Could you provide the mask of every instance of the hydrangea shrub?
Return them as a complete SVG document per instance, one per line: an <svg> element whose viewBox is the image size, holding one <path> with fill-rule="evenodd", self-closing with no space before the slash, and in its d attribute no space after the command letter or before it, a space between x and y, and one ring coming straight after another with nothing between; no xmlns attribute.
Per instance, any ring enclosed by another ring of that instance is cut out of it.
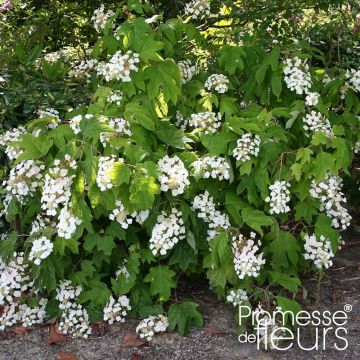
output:
<svg viewBox="0 0 360 360"><path fill-rule="evenodd" d="M281 294L297 293L301 284L299 276L304 269L326 270L341 243L341 232L350 225L351 220L341 188L341 174L350 172L354 151L359 152L359 69L326 69L307 48L275 46L265 50L253 42L238 44L232 40L225 44L210 43L191 21L206 18L211 10L208 1L193 1L186 6L186 21L175 18L162 23L158 17L144 18L145 7L138 5L126 20L102 5L94 14L93 23L100 36L89 58L74 65L68 74L72 81L87 82L93 90L91 101L65 113L49 108L23 127L10 130L0 136L0 143L13 165L3 182L1 214L12 229L0 242L0 331L14 324L30 326L56 315L59 329L66 334L88 337L93 321L123 322L128 314L144 317L137 330L142 338L151 339L155 333L177 328L184 335L191 324L202 326L202 319L194 302L176 304L172 296L180 275L202 274L217 295L235 306L247 301L263 303L265 287L276 298L278 305L294 311L299 307L295 300L281 301Z"/></svg>

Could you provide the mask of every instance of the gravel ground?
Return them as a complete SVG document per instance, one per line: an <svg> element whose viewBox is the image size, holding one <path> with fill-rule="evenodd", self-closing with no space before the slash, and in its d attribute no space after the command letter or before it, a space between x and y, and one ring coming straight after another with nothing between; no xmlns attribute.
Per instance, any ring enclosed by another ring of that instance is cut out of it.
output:
<svg viewBox="0 0 360 360"><path fill-rule="evenodd" d="M115 325L106 328L98 327L94 329L94 334L90 339L84 340L69 339L65 343L58 345L48 345L47 340L49 331L47 326L38 328L26 334L18 335L11 332L0 334L0 360L48 360L59 359L59 352L67 352L77 356L72 358L63 357L62 360L70 359L113 360L150 360L154 359L175 360L202 360L277 359L281 360L296 359L324 359L331 360L341 358L345 360L360 359L360 301L359 297L360 279L360 247L356 245L339 254L332 269L327 274L319 292L314 281L310 278L304 280L304 284L308 291L308 297L303 304L303 308L309 311L316 310L342 310L346 304L350 304L352 308L347 326L349 346L345 351L337 351L334 347L335 338L330 335L327 342L327 349L323 351L315 351L307 352L295 347L286 352L274 351L258 351L255 344L240 344L234 331L236 325L232 307L221 302L205 287L199 286L194 290L187 284L184 292L187 299L191 298L199 303L205 320L204 329L193 329L188 337L184 338L174 333L167 333L157 337L148 346L138 347L123 347L124 336L130 332L134 333L138 319L129 319L125 324ZM314 336L313 329L309 329L304 338L303 345L311 347L314 343Z"/></svg>

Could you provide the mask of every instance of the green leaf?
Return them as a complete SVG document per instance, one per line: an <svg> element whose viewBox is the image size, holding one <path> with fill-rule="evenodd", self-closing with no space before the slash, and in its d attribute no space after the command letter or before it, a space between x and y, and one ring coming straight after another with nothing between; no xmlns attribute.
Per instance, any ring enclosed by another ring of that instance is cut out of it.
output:
<svg viewBox="0 0 360 360"><path fill-rule="evenodd" d="M295 276L291 276L284 273L280 273L275 271L271 271L269 272L271 276L273 281L274 281L286 289L294 293L296 292L298 288L301 284L301 282L299 278Z"/></svg>
<svg viewBox="0 0 360 360"><path fill-rule="evenodd" d="M172 331L176 328L178 329L178 333L182 336L188 335L190 327L194 326L201 327L203 326L203 319L201 314L198 309L199 308L198 304L190 301L187 301L181 304L172 304L169 309L168 314L169 326L169 330Z"/></svg>
<svg viewBox="0 0 360 360"><path fill-rule="evenodd" d="M65 239L61 237L56 237L54 245L54 252L60 254L58 255L64 256L65 254L65 249L68 248L72 253L76 254L80 253L79 252L78 248L80 244L79 242L73 239Z"/></svg>
<svg viewBox="0 0 360 360"><path fill-rule="evenodd" d="M339 231L335 230L332 226L332 222L330 218L326 215L320 214L315 225L315 233L318 238L322 235L327 239L329 239L332 245L332 249L334 253L334 255L337 251L339 245L340 235Z"/></svg>
<svg viewBox="0 0 360 360"><path fill-rule="evenodd" d="M302 172L302 165L299 163L294 163L290 168L292 175L292 177L293 175L298 182L301 178Z"/></svg>
<svg viewBox="0 0 360 360"><path fill-rule="evenodd" d="M231 75L234 74L237 69L242 70L244 69L244 62L241 58L246 56L246 55L243 49L243 48L235 46L223 46L220 51L219 61L219 65L224 68L227 73Z"/></svg>
<svg viewBox="0 0 360 360"><path fill-rule="evenodd" d="M8 262L13 255L16 249L17 237L17 232L13 231L3 240L0 241L0 258L4 260L6 262Z"/></svg>
<svg viewBox="0 0 360 360"><path fill-rule="evenodd" d="M262 226L270 226L274 223L271 217L266 215L265 214L264 212L259 210L255 210L249 207L242 209L242 214L243 222L256 231L262 236L263 236Z"/></svg>
<svg viewBox="0 0 360 360"><path fill-rule="evenodd" d="M111 169L109 174L112 182L115 186L119 186L123 184L127 184L129 183L132 172L129 166L121 162L116 162Z"/></svg>
<svg viewBox="0 0 360 360"><path fill-rule="evenodd" d="M49 139L44 135L41 134L37 137L31 134L24 134L21 139L22 140L12 143L16 146L24 150L24 152L16 159L15 164L17 164L24 160L31 159L38 159L44 157L49 151L53 144L53 140Z"/></svg>
<svg viewBox="0 0 360 360"><path fill-rule="evenodd" d="M89 281L88 284L89 289L87 289L81 292L78 298L80 303L90 302L95 305L99 305L103 307L106 305L111 295L111 292L106 284L100 281L94 280L93 281Z"/></svg>
<svg viewBox="0 0 360 360"><path fill-rule="evenodd" d="M302 165L311 161L311 156L313 153L314 152L310 149L306 148L299 148L296 155L296 161L302 160L300 162L301 166Z"/></svg>
<svg viewBox="0 0 360 360"><path fill-rule="evenodd" d="M282 91L282 81L281 77L274 73L273 73L271 77L271 87L274 94L278 99Z"/></svg>
<svg viewBox="0 0 360 360"><path fill-rule="evenodd" d="M184 149L186 148L185 141L185 134L183 130L182 129L178 129L174 126L167 122L162 121L161 123L160 121L159 127L156 132L157 137L164 143L169 146L180 149Z"/></svg>
<svg viewBox="0 0 360 360"><path fill-rule="evenodd" d="M201 136L201 140L202 144L206 147L211 154L218 155L223 154L227 154L227 149L228 143L232 141L237 139L237 136L231 132L224 130L219 133L210 135L211 134L208 134Z"/></svg>
<svg viewBox="0 0 360 360"><path fill-rule="evenodd" d="M133 178L129 189L130 191L130 203L134 205L138 210L146 210L151 208L153 204L155 199L155 195L160 193L160 187L155 178L151 176L148 176L144 174L137 173Z"/></svg>
<svg viewBox="0 0 360 360"><path fill-rule="evenodd" d="M102 236L99 234L92 233L94 234L88 234L85 238L84 249L89 252L91 252L95 247L98 251L102 251L106 256L110 256L112 252L112 251L116 246L114 242L113 237L109 236Z"/></svg>
<svg viewBox="0 0 360 360"><path fill-rule="evenodd" d="M335 169L335 163L336 159L335 158L332 154L324 152L320 152L316 158L313 162L313 166L312 173L317 181L325 179L326 176L328 172L335 172L334 167Z"/></svg>
<svg viewBox="0 0 360 360"><path fill-rule="evenodd" d="M293 313L295 319L296 314L301 311L301 307L299 303L295 301L279 295L277 296L276 297L277 305L280 307L282 312L286 312L289 311Z"/></svg>
<svg viewBox="0 0 360 360"><path fill-rule="evenodd" d="M225 197L225 206L227 210L234 220L236 224L238 226L242 224L243 220L240 214L241 209L242 209L247 206L247 203L241 198L231 191L227 191Z"/></svg>
<svg viewBox="0 0 360 360"><path fill-rule="evenodd" d="M176 287L176 283L174 279L176 273L172 270L166 265L160 265L155 267L151 267L149 273L144 277L144 282L150 283L150 291L152 295L158 295L160 301L167 301L170 297L171 293L171 289Z"/></svg>

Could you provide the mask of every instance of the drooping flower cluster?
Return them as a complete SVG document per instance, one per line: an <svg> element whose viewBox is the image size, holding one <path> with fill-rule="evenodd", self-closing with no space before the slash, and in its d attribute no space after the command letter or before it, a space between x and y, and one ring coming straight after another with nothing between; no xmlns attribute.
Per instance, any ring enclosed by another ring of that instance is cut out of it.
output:
<svg viewBox="0 0 360 360"><path fill-rule="evenodd" d="M210 11L210 4L209 0L192 0L192 1L186 4L185 5L185 15L190 17L195 20L200 20L210 16L211 12Z"/></svg>
<svg viewBox="0 0 360 360"><path fill-rule="evenodd" d="M109 216L110 221L111 220L115 220L120 224L123 229L127 229L133 222L134 220L140 224L140 225L147 219L149 215L149 211L148 210L142 211L136 211L131 214L127 212L121 200L117 200L116 202L116 206L117 206Z"/></svg>
<svg viewBox="0 0 360 360"><path fill-rule="evenodd" d="M91 78L93 74L94 74L98 65L98 60L94 59L89 59L87 60L83 60L79 63L73 66L69 72L68 75L73 78L80 79L84 78L87 79Z"/></svg>
<svg viewBox="0 0 360 360"><path fill-rule="evenodd" d="M33 160L24 160L17 165L11 169L8 179L3 182L3 185L8 195L4 202L7 204L13 198L14 198L23 205L29 198L33 196L36 191L42 184L42 179L43 177L42 172L46 167L42 164L38 164Z"/></svg>
<svg viewBox="0 0 360 360"><path fill-rule="evenodd" d="M318 103L320 96L320 94L316 92L309 92L306 97L305 100L305 104L308 106L316 106Z"/></svg>
<svg viewBox="0 0 360 360"><path fill-rule="evenodd" d="M338 176L327 174L325 181L316 182L314 179L311 184L310 194L312 197L320 200L320 211L325 211L327 215L332 219L332 225L336 228L340 228L344 230L350 225L351 217L346 208L341 203L346 203L346 199L344 195L341 190L342 186L342 179Z"/></svg>
<svg viewBox="0 0 360 360"><path fill-rule="evenodd" d="M285 63L284 71L285 77L284 79L287 86L291 91L295 91L297 95L307 94L311 88L312 84L311 76L309 72L309 66L305 59L304 61L297 57L293 59L287 59Z"/></svg>
<svg viewBox="0 0 360 360"><path fill-rule="evenodd" d="M165 192L171 190L172 195L176 196L180 194L184 193L185 187L190 184L189 179L188 181L189 174L184 165L183 161L177 156L170 157L167 155L158 161L158 166L161 172L158 178L161 186L160 189Z"/></svg>
<svg viewBox="0 0 360 360"><path fill-rule="evenodd" d="M233 155L237 161L246 162L246 161L251 159L251 156L257 157L259 153L261 140L259 136L257 135L253 135L249 133L242 135L240 139L237 140L237 146L233 151Z"/></svg>
<svg viewBox="0 0 360 360"><path fill-rule="evenodd" d="M59 205L67 206L70 200L71 194L71 187L74 176L74 173L77 167L75 160L72 160L70 156L66 153L64 160L54 159L54 166L49 170L49 174L46 174L41 197L42 209L45 210L47 215L54 216L56 215Z"/></svg>
<svg viewBox="0 0 360 360"><path fill-rule="evenodd" d="M208 241L214 238L217 234L219 230L223 229L227 230L230 226L229 219L227 215L222 213L218 210L216 210L214 200L206 190L204 193L196 196L193 201L192 206L193 210L197 211L197 216L205 222L209 224L208 237L207 236Z"/></svg>
<svg viewBox="0 0 360 360"><path fill-rule="evenodd" d="M176 245L177 243L185 238L185 230L184 223L182 217L182 212L173 207L170 215L163 211L157 218L157 222L153 228L150 240L150 249L154 255L164 255Z"/></svg>
<svg viewBox="0 0 360 360"><path fill-rule="evenodd" d="M138 71L138 64L140 63L139 54L133 52L130 50L123 54L119 51L116 52L107 63L103 62L99 63L97 67L97 74L104 77L106 81L116 80L126 82L130 82L131 80L130 73Z"/></svg>
<svg viewBox="0 0 360 360"><path fill-rule="evenodd" d="M347 82L350 88L357 92L360 92L360 69L356 70L355 69L351 69L346 71L345 76L347 80Z"/></svg>
<svg viewBox="0 0 360 360"><path fill-rule="evenodd" d="M229 80L225 75L221 74L213 74L208 77L208 78L205 83L205 88L209 91L214 90L220 94L226 93L228 90Z"/></svg>
<svg viewBox="0 0 360 360"><path fill-rule="evenodd" d="M105 191L112 188L113 184L111 178L111 172L116 162L123 162L125 161L121 158L116 159L115 155L111 155L111 156L100 157L99 159L98 170L96 180L96 182L98 186L101 191Z"/></svg>
<svg viewBox="0 0 360 360"><path fill-rule="evenodd" d="M115 13L111 10L105 11L104 5L102 3L99 8L95 10L91 19L94 25L95 31L100 32L104 30L106 25L108 21L114 14Z"/></svg>
<svg viewBox="0 0 360 360"><path fill-rule="evenodd" d="M110 118L108 125L115 130L113 131L115 132L102 132L100 135L100 140L103 146L106 147L106 144L111 137L112 139L112 137L120 134L130 136L132 135L132 131L131 131L129 123L124 119L122 118L112 118L111 120Z"/></svg>
<svg viewBox="0 0 360 360"><path fill-rule="evenodd" d="M190 126L202 131L206 134L212 134L216 133L221 126L221 119L222 117L220 113L207 112L203 112L203 113L192 114L190 119L189 120L189 124Z"/></svg>
<svg viewBox="0 0 360 360"><path fill-rule="evenodd" d="M226 158L213 156L207 156L203 158L192 163L191 165L194 169L194 176L200 176L206 179L210 178L222 180L224 179L228 180L230 177L231 166L230 165Z"/></svg>
<svg viewBox="0 0 360 360"><path fill-rule="evenodd" d="M270 194L264 201L270 204L270 208L269 213L272 214L277 214L286 213L290 211L288 204L290 200L290 194L289 187L290 189L290 184L284 181L276 181L275 183L269 186Z"/></svg>
<svg viewBox="0 0 360 360"><path fill-rule="evenodd" d="M232 289L228 294L226 299L228 303L232 303L232 304L234 307L239 306L241 306L244 302L248 300L248 295L246 291L242 289Z"/></svg>
<svg viewBox="0 0 360 360"><path fill-rule="evenodd" d="M175 125L178 127L183 129L187 129L186 128L189 122L189 120L184 117L178 109L176 112L175 120L176 118Z"/></svg>
<svg viewBox="0 0 360 360"><path fill-rule="evenodd" d="M152 315L147 318L143 319L139 324L136 329L136 331L141 339L145 339L150 342L156 333L165 332L168 326L168 321L167 317L163 315L159 315L155 316Z"/></svg>
<svg viewBox="0 0 360 360"><path fill-rule="evenodd" d="M188 59L181 61L178 64L182 81L183 84L185 84L191 80L198 72L197 66L191 63L192 62Z"/></svg>
<svg viewBox="0 0 360 360"><path fill-rule="evenodd" d="M69 239L72 237L76 230L78 225L82 224L82 219L81 219L74 215L71 209L66 206L61 209L58 219L58 223L56 227L58 236L63 238L65 239ZM68 205L71 206L71 203Z"/></svg>
<svg viewBox="0 0 360 360"><path fill-rule="evenodd" d="M239 278L239 279L243 279L248 276L251 277L258 277L260 273L261 266L265 264L265 260L263 257L263 253L259 252L261 244L261 242L259 239L255 244L256 234L251 232L249 239L241 234L237 237L233 237L232 248L234 259L233 258L235 271Z"/></svg>
<svg viewBox="0 0 360 360"><path fill-rule="evenodd" d="M305 251L303 255L306 260L312 260L314 264L318 269L323 269L321 268L327 269L333 265L332 260L331 260L334 256L332 249L331 242L322 235L318 238L314 235L308 236L310 235L305 235L304 238L305 241L304 248Z"/></svg>
<svg viewBox="0 0 360 360"><path fill-rule="evenodd" d="M47 237L43 236L42 237L35 239L32 243L32 247L29 256L29 261L33 261L35 265L40 265L41 261L49 256L52 252L53 248L53 244Z"/></svg>
<svg viewBox="0 0 360 360"><path fill-rule="evenodd" d="M323 115L319 112L311 111L311 113L310 114L306 114L304 119L303 120L304 123L303 127L305 131L305 135L308 136L312 135L313 133L320 132L324 133L327 137L333 137L334 135L331 125L328 119Z"/></svg>
<svg viewBox="0 0 360 360"><path fill-rule="evenodd" d="M106 321L110 324L113 324L115 322L125 322L125 317L127 316L127 312L131 310L131 307L129 303L129 299L124 295L123 295L119 297L117 301L111 296L108 303L107 304L104 308L103 311L104 316L103 317L104 321Z"/></svg>
<svg viewBox="0 0 360 360"><path fill-rule="evenodd" d="M47 128L50 129L54 129L60 124L61 120L59 116L59 111L55 110L57 109L50 108L49 108L42 110L43 109L38 110L38 115L40 120L41 119L45 117L50 117L51 119L51 121L47 124Z"/></svg>
<svg viewBox="0 0 360 360"><path fill-rule="evenodd" d="M23 126L19 126L19 127L9 130L3 134L0 135L0 146L4 146L5 148L5 152L7 156L10 160L15 160L22 152L23 154L23 150L17 147L12 146L11 143L20 140L22 136L23 135L27 132L25 128Z"/></svg>
<svg viewBox="0 0 360 360"><path fill-rule="evenodd" d="M69 280L65 280L60 282L59 286L57 289L55 299L60 302L59 307L62 311L61 319L58 325L58 329L65 334L70 335L74 337L82 337L86 338L91 334L91 329L88 314L86 310L81 305L76 303L76 299L80 294L82 290L81 286L74 287Z"/></svg>

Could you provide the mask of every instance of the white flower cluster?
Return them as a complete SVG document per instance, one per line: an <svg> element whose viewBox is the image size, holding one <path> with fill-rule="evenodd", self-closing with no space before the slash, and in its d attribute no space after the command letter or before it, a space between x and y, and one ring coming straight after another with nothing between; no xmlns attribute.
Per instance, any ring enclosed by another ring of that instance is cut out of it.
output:
<svg viewBox="0 0 360 360"><path fill-rule="evenodd" d="M311 185L310 192L309 192L312 197L320 200L320 211L325 211L327 215L332 219L332 225L336 228L341 228L345 230L350 225L351 217L346 208L341 203L346 203L346 199L344 195L341 190L342 186L342 179L338 176L328 174L325 180L320 182L312 181Z"/></svg>
<svg viewBox="0 0 360 360"><path fill-rule="evenodd" d="M303 127L305 131L305 136L309 136L313 133L320 132L324 133L327 137L333 137L334 135L331 125L328 119L319 112L311 111L311 113L310 114L306 114L304 119L303 120L304 124Z"/></svg>
<svg viewBox="0 0 360 360"><path fill-rule="evenodd" d="M349 85L351 88L352 89L357 92L360 92L360 69L356 70L355 69L351 69L346 71L345 76Z"/></svg>
<svg viewBox="0 0 360 360"><path fill-rule="evenodd" d="M270 204L270 208L269 213L272 214L277 214L286 213L290 211L288 204L290 200L290 194L289 187L290 189L290 184L284 181L276 181L275 183L269 186L270 194L264 201Z"/></svg>
<svg viewBox="0 0 360 360"><path fill-rule="evenodd" d="M45 218L42 214L38 214L35 220L32 221L30 235L32 235L39 232L43 230L47 227L50 227L55 228L56 226L56 222L52 221L50 218L46 217Z"/></svg>
<svg viewBox="0 0 360 360"><path fill-rule="evenodd" d="M96 69L98 65L98 61L95 59L90 59L88 60L83 60L79 63L73 66L71 70L69 71L68 75L73 78L79 79L84 78L88 79L91 78L92 74Z"/></svg>
<svg viewBox="0 0 360 360"><path fill-rule="evenodd" d="M10 197L15 197L22 205L30 196L31 198L36 191L42 184L42 178L43 176L41 172L45 169L45 165L39 165L33 160L24 160L17 165L11 169L8 179L3 182L3 186Z"/></svg>
<svg viewBox="0 0 360 360"><path fill-rule="evenodd" d="M183 161L177 156L170 157L167 155L158 161L158 166L161 171L161 175L157 178L161 185L160 189L165 192L171 190L172 195L175 196L184 193L185 187L190 184L188 178L189 174L184 165Z"/></svg>
<svg viewBox="0 0 360 360"><path fill-rule="evenodd" d="M66 280L60 282L59 286L56 291L57 292L55 299L60 302L59 307L62 311L61 319L58 325L58 329L65 334L68 334L74 337L82 337L86 338L91 334L91 329L88 314L86 310L79 304L76 303L76 298L78 297L82 290L81 286L73 287L70 280Z"/></svg>
<svg viewBox="0 0 360 360"><path fill-rule="evenodd" d="M124 135L131 136L132 134L129 123L124 119L122 118L111 118L109 122L109 126L114 129L115 133L113 132L102 132L100 135L100 141L105 148L106 144L109 139L115 135L121 134Z"/></svg>
<svg viewBox="0 0 360 360"><path fill-rule="evenodd" d="M137 222L141 225L142 225L144 221L148 218L149 214L149 210L141 211L136 211L131 214L127 212L121 200L116 200L116 206L117 206L109 216L110 221L111 220L115 220L120 224L123 229L127 229L133 222L134 219Z"/></svg>
<svg viewBox="0 0 360 360"><path fill-rule="evenodd" d="M192 127L196 128L196 129L204 131L205 134L212 134L216 133L221 126L221 119L222 117L220 113L207 112L203 112L203 113L192 114L190 119L189 120L189 125Z"/></svg>
<svg viewBox="0 0 360 360"><path fill-rule="evenodd" d="M242 305L244 302L248 300L248 295L246 291L242 289L238 289L236 290L232 289L228 294L226 300L228 301L226 302L232 303L234 307Z"/></svg>
<svg viewBox="0 0 360 360"><path fill-rule="evenodd" d="M360 140L358 140L355 145L354 149L354 153L360 153Z"/></svg>
<svg viewBox="0 0 360 360"><path fill-rule="evenodd" d="M11 145L12 142L19 141L23 135L27 132L25 128L23 126L19 126L19 127L9 130L3 134L0 135L0 146L5 146L5 152L7 156L10 160L16 160L19 155L23 153L23 150L19 148L15 147Z"/></svg>
<svg viewBox="0 0 360 360"><path fill-rule="evenodd" d="M211 15L210 8L210 4L209 0L193 0L189 3L185 4L185 7L184 11L186 16L190 16L192 19L196 20L200 20L210 16Z"/></svg>
<svg viewBox="0 0 360 360"><path fill-rule="evenodd" d="M312 260L315 266L319 269L325 268L326 269L333 265L332 260L331 260L334 256L332 249L331 242L322 235L318 238L314 235L305 235L304 238L305 242L304 247L305 252L303 255L306 260Z"/></svg>
<svg viewBox="0 0 360 360"><path fill-rule="evenodd" d="M265 260L262 253L259 253L259 246L261 246L261 241L259 240L255 243L256 234L253 232L251 232L249 240L241 234L237 237L233 237L232 249L234 257L234 265L235 271L239 278L239 279L243 279L247 276L252 277L258 277L260 273L261 266L265 264Z"/></svg>
<svg viewBox="0 0 360 360"><path fill-rule="evenodd" d="M123 92L120 90L116 90L112 92L106 99L107 102L114 103L119 106L120 105L123 98Z"/></svg>
<svg viewBox="0 0 360 360"><path fill-rule="evenodd" d="M131 79L130 75L132 71L138 72L138 68L137 64L140 63L139 54L133 52L130 50L123 54L122 55L121 51L117 51L111 58L107 64L103 62L98 64L97 69L97 74L104 77L106 81L116 80L130 83Z"/></svg>
<svg viewBox="0 0 360 360"><path fill-rule="evenodd" d="M205 88L209 91L214 90L218 92L220 94L226 93L228 90L229 80L225 75L221 74L213 74L208 77L208 78L205 83Z"/></svg>
<svg viewBox="0 0 360 360"><path fill-rule="evenodd" d="M164 255L176 245L177 243L185 238L185 229L182 217L182 212L173 207L170 215L163 211L157 218L157 222L153 228L150 240L150 249L154 255Z"/></svg>
<svg viewBox="0 0 360 360"><path fill-rule="evenodd" d="M66 153L64 160L54 159L54 165L45 176L45 180L42 191L41 201L42 205L41 206L43 210L45 210L47 215L54 216L56 215L59 205L68 205L71 195L71 187L73 179L75 175L70 172L75 171L77 167L75 160L72 160L70 156Z"/></svg>
<svg viewBox="0 0 360 360"><path fill-rule="evenodd" d="M306 97L305 100L305 104L308 106L316 106L318 103L320 96L320 94L316 92L309 92Z"/></svg>
<svg viewBox="0 0 360 360"><path fill-rule="evenodd" d="M295 91L298 95L307 94L309 91L312 85L311 75L309 73L309 66L306 62L306 60L302 61L300 58L296 57L293 59L287 59L285 63L284 71L285 77L284 79L288 88L292 91Z"/></svg>
<svg viewBox="0 0 360 360"><path fill-rule="evenodd" d="M71 209L70 209L66 206L61 209L58 219L58 223L56 227L58 236L63 238L66 239L71 239L76 230L77 226L81 224L83 220L79 218L72 213ZM69 206L71 205L70 203Z"/></svg>
<svg viewBox="0 0 360 360"><path fill-rule="evenodd" d="M111 180L111 172L114 166L115 162L123 162L125 161L121 158L116 159L115 155L111 155L110 157L100 157L99 159L98 170L96 181L98 186L101 191L105 191L112 188L113 184Z"/></svg>
<svg viewBox="0 0 360 360"><path fill-rule="evenodd" d="M129 299L124 295L123 295L119 297L117 301L111 296L108 303L107 304L104 308L103 311L104 316L103 318L105 322L106 320L109 324L113 324L115 322L125 322L125 317L127 316L127 312L131 310L131 307L129 303Z"/></svg>
<svg viewBox="0 0 360 360"><path fill-rule="evenodd" d="M185 84L191 80L197 73L198 75L198 69L196 65L192 64L190 60L188 59L181 61L178 64L179 69L183 85L184 84Z"/></svg>
<svg viewBox="0 0 360 360"><path fill-rule="evenodd" d="M41 261L46 258L52 253L53 247L53 243L46 237L42 236L42 237L35 239L32 243L32 247L29 256L29 260L34 262L34 264L39 265L40 265Z"/></svg>
<svg viewBox="0 0 360 360"><path fill-rule="evenodd" d="M187 129L186 128L189 122L189 120L184 118L184 117L178 109L176 112L175 120L176 119L175 124L178 128L179 127L183 129Z"/></svg>
<svg viewBox="0 0 360 360"><path fill-rule="evenodd" d="M220 229L227 229L231 226L227 215L222 213L218 210L216 210L214 200L206 190L203 194L197 195L194 199L192 205L192 209L198 212L197 216L205 222L209 224L209 227L207 239L209 241L215 237Z"/></svg>
<svg viewBox="0 0 360 360"><path fill-rule="evenodd" d="M91 114L86 114L85 116L79 115L77 115L71 119L69 123L70 127L73 131L75 135L80 133L81 131L80 126L80 122L84 119L82 118L88 119L92 119L94 116Z"/></svg>
<svg viewBox="0 0 360 360"><path fill-rule="evenodd" d="M61 121L60 117L59 116L59 111L55 110L57 109L50 108L46 108L48 109L42 110L43 109L38 110L38 115L40 119L44 118L45 117L49 117L51 118L51 122L47 124L47 128L50 129L54 129L58 126Z"/></svg>
<svg viewBox="0 0 360 360"><path fill-rule="evenodd" d="M259 153L261 141L259 136L258 135L252 136L252 134L248 133L243 135L242 135L240 139L237 140L237 147L233 150L233 154L234 158L238 161L245 162L251 159L251 156L257 157Z"/></svg>
<svg viewBox="0 0 360 360"><path fill-rule="evenodd" d="M92 22L93 20L95 31L100 32L104 30L107 22L114 14L115 13L111 10L105 11L104 5L102 3L99 8L95 10L91 19Z"/></svg>
<svg viewBox="0 0 360 360"><path fill-rule="evenodd" d="M206 179L210 178L222 180L227 179L225 180L230 180L230 174L231 168L226 158L214 156L207 156L203 158L192 163L191 165L194 169L194 176L200 176Z"/></svg>
<svg viewBox="0 0 360 360"><path fill-rule="evenodd" d="M159 315L155 316L152 315L147 318L142 320L139 324L136 329L136 332L140 334L139 335L141 339L145 338L147 341L151 341L154 336L156 333L165 332L168 326L168 321L167 317L163 315Z"/></svg>

